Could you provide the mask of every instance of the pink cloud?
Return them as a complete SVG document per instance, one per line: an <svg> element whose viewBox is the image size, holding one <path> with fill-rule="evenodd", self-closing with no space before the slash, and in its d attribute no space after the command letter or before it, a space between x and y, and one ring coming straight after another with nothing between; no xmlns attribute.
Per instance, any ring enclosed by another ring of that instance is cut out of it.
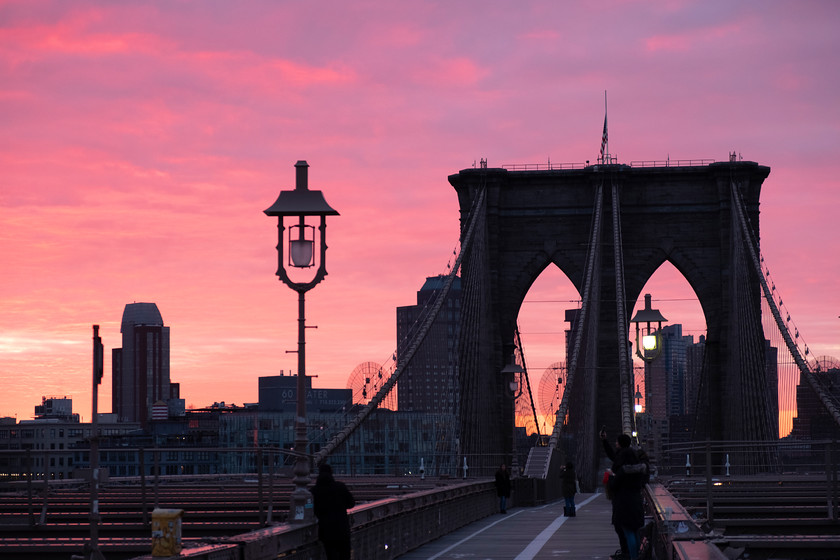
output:
<svg viewBox="0 0 840 560"><path fill-rule="evenodd" d="M678 33L655 34L644 39L645 49L650 52L664 51L669 52L683 52L694 51L698 49L716 49L721 42L750 40L750 37L744 37L744 26L736 15L736 21L721 23L716 22L708 25L693 26Z"/></svg>
<svg viewBox="0 0 840 560"><path fill-rule="evenodd" d="M126 302L155 301L173 332L173 375L190 404L255 401L257 377L295 366L285 351L296 343L296 297L274 277L276 224L261 213L282 189L293 187L293 162L308 159L312 184L342 213L330 222L329 276L307 299L312 368L319 386L343 386L355 365L365 361L383 362L395 348L395 306L412 304L425 276L443 272L458 237L458 200L445 177L487 156L492 165L584 161L597 155L603 118L603 89L610 94L610 146L622 160L706 157L725 159L731 148L773 168L762 195L762 246L790 308L815 352L838 355L836 308L837 240L813 224L832 223L839 196L833 169L838 139L837 73L833 71L838 13L809 4L791 14L678 3L659 10L621 1L607 10L547 3L507 9L484 4L377 6L334 2L317 9L306 3L248 3L204 11L192 3L5 3L0 37L0 250L5 262L0 279L0 374L7 383L0 397L0 414L29 415L43 392L73 395L77 410L88 415L90 324L101 323L107 348L119 346L119 319ZM555 358L549 345L534 367ZM538 318L542 326L555 320L552 311Z"/></svg>
<svg viewBox="0 0 840 560"><path fill-rule="evenodd" d="M654 37L651 37L646 40L646 49L651 52L660 51L685 51L689 49L691 45L691 41L689 37L683 36L658 36Z"/></svg>
<svg viewBox="0 0 840 560"><path fill-rule="evenodd" d="M416 82L428 85L432 84L438 87L454 87L474 86L482 79L489 74L488 70L480 67L475 61L465 57L436 60L413 71L413 78Z"/></svg>

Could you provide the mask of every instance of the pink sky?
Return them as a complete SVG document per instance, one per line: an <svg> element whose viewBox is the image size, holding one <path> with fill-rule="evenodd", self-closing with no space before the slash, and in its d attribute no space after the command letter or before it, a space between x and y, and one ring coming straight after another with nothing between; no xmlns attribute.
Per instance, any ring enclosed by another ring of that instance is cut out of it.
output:
<svg viewBox="0 0 840 560"><path fill-rule="evenodd" d="M308 160L310 181L342 215L329 221L328 278L307 296L307 349L307 369L319 387L344 386L357 363L386 361L395 349L395 307L412 304L426 276L442 273L458 240L458 200L446 177L486 157L491 165L595 160L600 144L605 89L609 91L610 152L620 161L707 158L725 161L732 150L773 169L762 191L762 249L783 299L814 355L840 355L840 321L837 152L840 145L840 5L834 2L416 2L26 2L0 2L0 380L0 415L28 419L43 396L70 396L86 422L90 417L91 324L99 324L106 349L106 378L100 388L101 412L110 410L110 348L121 346L119 323L126 302L155 302L171 330L171 373L188 405L256 402L258 377L295 369L297 296L274 277L276 221L262 214L282 189L294 188L294 162ZM562 274L541 276L523 309L523 330L534 381L562 354L547 351L539 333L562 330L562 306L536 301L566 297ZM663 277L651 290L665 316L699 334L704 327L676 299L693 296L687 286Z"/></svg>

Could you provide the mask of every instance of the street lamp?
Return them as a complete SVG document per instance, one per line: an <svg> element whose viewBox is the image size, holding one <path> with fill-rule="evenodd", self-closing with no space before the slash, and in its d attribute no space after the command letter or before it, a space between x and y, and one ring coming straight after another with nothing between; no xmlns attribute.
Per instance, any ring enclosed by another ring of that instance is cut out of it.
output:
<svg viewBox="0 0 840 560"><path fill-rule="evenodd" d="M521 389L515 375L520 374L524 372L524 369L520 366L512 359L501 371L503 377L503 381L505 384L510 396L515 400L517 398L521 395Z"/></svg>
<svg viewBox="0 0 840 560"><path fill-rule="evenodd" d="M521 374L526 371L517 363L512 355L510 362L501 370L502 378L512 402L513 414L512 439L512 449L511 472L515 473L514 476L518 475L518 463L516 441L516 400L522 393ZM517 374L521 375L518 382L516 378Z"/></svg>
<svg viewBox="0 0 840 560"><path fill-rule="evenodd" d="M662 323L667 321L658 309L651 309L651 294L645 294L645 308L638 311L630 322L636 324L636 354L644 360L651 361L658 357L662 350L661 345L661 327Z"/></svg>
<svg viewBox="0 0 840 560"><path fill-rule="evenodd" d="M642 395L640 391L639 385L637 383L636 390L634 396L635 400L633 421L634 425L633 430L631 436L638 441L639 433L640 432L638 424L638 415L642 413L643 409L641 403Z"/></svg>
<svg viewBox="0 0 840 560"><path fill-rule="evenodd" d="M295 463L293 471L295 488L291 494L290 521L294 523L304 523L313 521L312 498L308 488L310 467L307 449L306 417L305 328L305 293L319 283L326 275L325 258L327 246L325 240L326 216L340 214L327 204L321 191L308 190L308 165L306 161L299 161L295 164L296 172L296 189L281 191L273 205L264 211L267 216L278 216L278 268L276 274L280 280L298 293L298 364L295 430ZM307 282L294 281L289 275L287 268L307 269L317 266L314 276ZM306 223L306 217L321 217L317 232L315 226ZM284 217L291 217L293 222L284 240ZM288 242L288 260L284 259L284 249Z"/></svg>

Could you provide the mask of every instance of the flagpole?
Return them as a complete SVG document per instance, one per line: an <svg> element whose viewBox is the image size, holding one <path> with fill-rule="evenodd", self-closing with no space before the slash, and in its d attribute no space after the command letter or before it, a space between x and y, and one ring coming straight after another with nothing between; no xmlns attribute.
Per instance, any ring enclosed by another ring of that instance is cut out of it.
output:
<svg viewBox="0 0 840 560"><path fill-rule="evenodd" d="M605 90L605 136L606 140L605 151L605 155L607 159L607 163L609 163L609 145L608 134L606 133L607 127L607 90Z"/></svg>
<svg viewBox="0 0 840 560"><path fill-rule="evenodd" d="M610 159L608 145L608 132L607 109L607 93L605 89L605 114L600 150L600 154L599 160L601 164L606 164L610 163Z"/></svg>

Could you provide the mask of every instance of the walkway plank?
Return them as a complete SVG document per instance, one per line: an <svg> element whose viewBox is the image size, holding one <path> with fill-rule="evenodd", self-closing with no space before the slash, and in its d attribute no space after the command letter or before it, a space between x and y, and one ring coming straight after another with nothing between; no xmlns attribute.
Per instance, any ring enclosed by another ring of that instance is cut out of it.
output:
<svg viewBox="0 0 840 560"><path fill-rule="evenodd" d="M401 556L398 560L508 560L587 559L606 560L618 547L618 540L611 523L611 503L601 494L579 494L577 498L577 516L573 518L563 517L563 500L538 507L509 509L507 514L497 514L471 524L422 547Z"/></svg>

